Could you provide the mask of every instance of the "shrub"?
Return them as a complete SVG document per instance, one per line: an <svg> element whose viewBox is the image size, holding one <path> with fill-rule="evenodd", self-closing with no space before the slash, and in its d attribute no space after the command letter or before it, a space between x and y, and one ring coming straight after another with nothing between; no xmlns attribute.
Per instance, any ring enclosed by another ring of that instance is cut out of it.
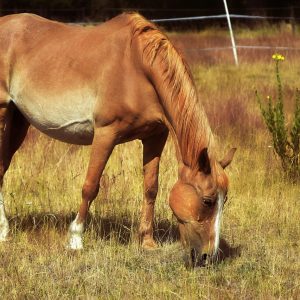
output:
<svg viewBox="0 0 300 300"><path fill-rule="evenodd" d="M270 96L267 96L267 105L264 105L257 91L256 94L263 118L272 137L274 149L278 156L280 157L283 170L289 179L296 183L300 178L300 91L296 89L295 106L293 119L290 125L286 124L284 110L282 84L279 69L279 65L285 58L279 54L274 54L272 57L275 62L275 67L277 86L277 96L274 101Z"/></svg>

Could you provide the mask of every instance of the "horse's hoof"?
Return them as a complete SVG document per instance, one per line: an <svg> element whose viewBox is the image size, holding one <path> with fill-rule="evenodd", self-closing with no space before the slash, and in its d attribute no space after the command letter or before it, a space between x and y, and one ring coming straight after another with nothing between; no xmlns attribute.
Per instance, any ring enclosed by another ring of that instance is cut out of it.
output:
<svg viewBox="0 0 300 300"><path fill-rule="evenodd" d="M10 239L8 239L8 234L9 230L5 228L3 228L5 229L0 232L0 242L6 242Z"/></svg>
<svg viewBox="0 0 300 300"><path fill-rule="evenodd" d="M8 240L7 239L9 231L9 224L7 220L5 218L3 221L2 216L0 216L0 242L4 242Z"/></svg>
<svg viewBox="0 0 300 300"><path fill-rule="evenodd" d="M74 236L70 238L69 243L67 246L67 249L70 250L81 250L83 249L83 245L82 238L78 236Z"/></svg>
<svg viewBox="0 0 300 300"><path fill-rule="evenodd" d="M151 251L156 250L160 247L158 245L153 239L151 239L143 241L141 246L143 250Z"/></svg>

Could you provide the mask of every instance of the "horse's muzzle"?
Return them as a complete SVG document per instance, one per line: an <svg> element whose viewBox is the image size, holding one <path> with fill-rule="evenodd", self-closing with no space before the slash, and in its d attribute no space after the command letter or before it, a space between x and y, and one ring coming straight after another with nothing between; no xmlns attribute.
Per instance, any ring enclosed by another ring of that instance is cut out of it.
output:
<svg viewBox="0 0 300 300"><path fill-rule="evenodd" d="M192 269L196 267L205 267L212 263L212 257L209 255L205 253L199 253L199 251L194 248L192 248L189 253L185 256L185 265L187 269Z"/></svg>

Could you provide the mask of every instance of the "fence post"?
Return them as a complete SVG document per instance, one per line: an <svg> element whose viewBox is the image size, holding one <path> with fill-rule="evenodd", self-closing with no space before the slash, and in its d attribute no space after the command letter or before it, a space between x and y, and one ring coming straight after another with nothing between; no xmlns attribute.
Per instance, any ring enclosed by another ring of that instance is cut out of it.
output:
<svg viewBox="0 0 300 300"><path fill-rule="evenodd" d="M225 8L227 19L229 29L230 33L231 40L233 52L234 60L235 60L235 64L238 65L238 59L236 46L234 37L231 24L230 16L229 14L226 0L223 0Z"/></svg>

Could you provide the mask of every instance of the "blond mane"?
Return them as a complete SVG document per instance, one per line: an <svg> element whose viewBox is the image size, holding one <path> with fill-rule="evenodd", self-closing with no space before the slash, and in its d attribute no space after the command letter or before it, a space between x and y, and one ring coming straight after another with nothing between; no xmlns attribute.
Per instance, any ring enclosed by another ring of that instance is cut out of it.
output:
<svg viewBox="0 0 300 300"><path fill-rule="evenodd" d="M148 64L149 68L153 68L154 63L156 64L155 71L160 73L161 79L160 83L166 91L166 96L161 99L162 104L177 137L183 162L193 168L197 168L198 164L199 154L203 148L208 148L209 156L213 159L213 136L204 111L203 107L198 98L194 82L189 68L185 61L172 44L166 35L163 34L155 25L136 13L129 14L133 37L147 35L143 43L143 58Z"/></svg>

